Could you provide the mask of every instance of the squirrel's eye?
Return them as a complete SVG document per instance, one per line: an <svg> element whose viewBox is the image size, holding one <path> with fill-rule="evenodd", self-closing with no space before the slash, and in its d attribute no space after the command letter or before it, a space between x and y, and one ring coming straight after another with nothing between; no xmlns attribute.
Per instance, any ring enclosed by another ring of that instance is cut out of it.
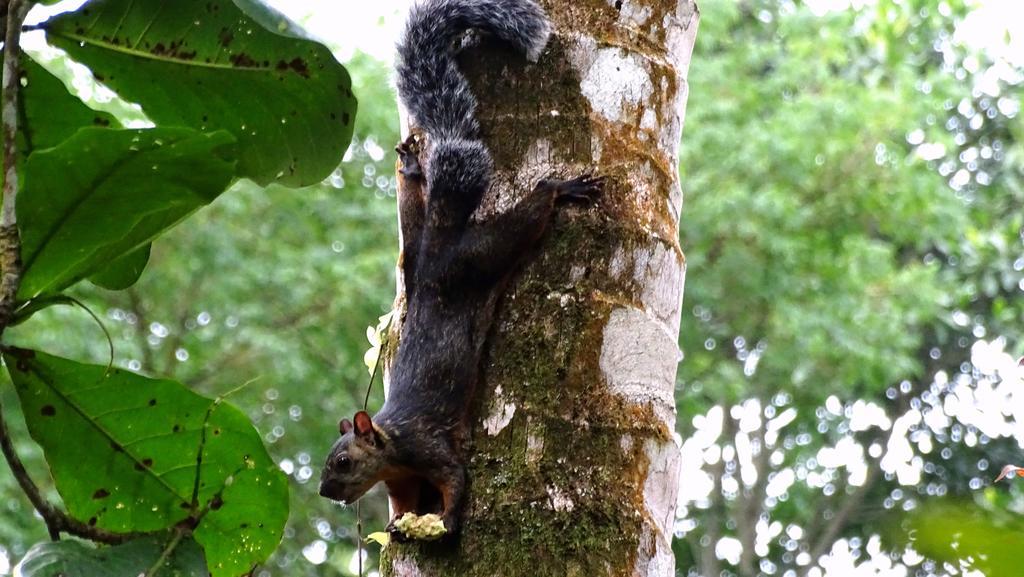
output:
<svg viewBox="0 0 1024 577"><path fill-rule="evenodd" d="M351 459L346 456L342 456L337 459L335 464L336 468L340 470L348 470L351 466Z"/></svg>

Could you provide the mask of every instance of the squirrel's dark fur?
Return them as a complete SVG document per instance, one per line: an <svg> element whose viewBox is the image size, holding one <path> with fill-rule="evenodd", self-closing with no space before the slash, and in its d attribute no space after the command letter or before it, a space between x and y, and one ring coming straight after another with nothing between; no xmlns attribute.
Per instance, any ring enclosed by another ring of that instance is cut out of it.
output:
<svg viewBox="0 0 1024 577"><path fill-rule="evenodd" d="M452 54L456 39L470 27L496 36L536 59L547 41L550 26L542 10L530 0L425 0L413 8L398 48L397 81L399 96L409 112L414 135L398 146L399 204L403 240L402 255L407 311L396 356L390 367L390 392L382 410L372 418L362 410L339 424L341 438L334 444L323 471L319 493L326 497L351 504L380 480L386 483L396 519L407 512L441 514L448 534L456 533L466 482L463 447L468 427L468 410L496 297L518 264L543 235L558 200L592 201L600 192L601 180L587 176L567 181L544 180L512 210L479 223L470 220L490 182L492 167L490 155L478 136L474 97Z"/></svg>

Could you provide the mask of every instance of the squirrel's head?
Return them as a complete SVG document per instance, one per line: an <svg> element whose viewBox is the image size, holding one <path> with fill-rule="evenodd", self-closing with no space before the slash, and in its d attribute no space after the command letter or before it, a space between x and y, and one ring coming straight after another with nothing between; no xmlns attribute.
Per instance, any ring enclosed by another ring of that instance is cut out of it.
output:
<svg viewBox="0 0 1024 577"><path fill-rule="evenodd" d="M347 419L342 419L339 424L340 437L335 443L328 456L322 472L319 491L321 496L346 504L350 504L356 501L378 481L384 479L388 461L385 454L387 437L381 429L373 424L369 415L364 410L356 413L352 422Z"/></svg>

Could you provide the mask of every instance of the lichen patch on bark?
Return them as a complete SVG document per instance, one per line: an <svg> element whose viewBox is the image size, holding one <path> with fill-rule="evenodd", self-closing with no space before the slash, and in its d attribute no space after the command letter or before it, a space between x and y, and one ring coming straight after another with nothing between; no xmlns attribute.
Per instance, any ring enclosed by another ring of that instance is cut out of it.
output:
<svg viewBox="0 0 1024 577"><path fill-rule="evenodd" d="M543 455L545 444L545 437L541 434L531 432L527 434L526 456L526 463L531 465L539 462Z"/></svg>
<svg viewBox="0 0 1024 577"><path fill-rule="evenodd" d="M654 239L650 245L629 248L625 245L619 247L612 257L609 267L610 274L625 281L624 275L628 275L636 288L638 302L646 312L664 325L664 330L673 335L678 333L680 321L680 302L684 280L684 262L676 244L664 243Z"/></svg>
<svg viewBox="0 0 1024 577"><path fill-rule="evenodd" d="M645 508L663 538L668 542L672 537L675 506L681 461L681 446L676 437L668 440L648 439L644 446L649 463L643 491Z"/></svg>
<svg viewBox="0 0 1024 577"><path fill-rule="evenodd" d="M652 90L649 71L639 58L618 48L598 49L596 57L583 74L580 89L595 112L612 122L622 122L626 120L625 111L630 110L649 98Z"/></svg>
<svg viewBox="0 0 1024 577"><path fill-rule="evenodd" d="M483 422L484 427L488 435L493 436L498 434L510 423L516 412L516 405L504 397L499 386L495 392L495 399L491 406L491 411Z"/></svg>
<svg viewBox="0 0 1024 577"><path fill-rule="evenodd" d="M643 5L642 3L629 0L623 0L620 4L618 21L618 25L623 26L634 26L639 27L646 26L653 13L652 7Z"/></svg>
<svg viewBox="0 0 1024 577"><path fill-rule="evenodd" d="M571 496L565 491L555 486L552 485L547 487L547 492L550 502L550 506L554 511L563 512L570 512L575 508L575 504Z"/></svg>
<svg viewBox="0 0 1024 577"><path fill-rule="evenodd" d="M600 368L610 391L632 404L649 406L667 430L673 430L675 425L675 408L674 393L676 369L681 356L676 340L664 330L662 325L639 309L631 308L620 308L613 311L605 326L600 358Z"/></svg>

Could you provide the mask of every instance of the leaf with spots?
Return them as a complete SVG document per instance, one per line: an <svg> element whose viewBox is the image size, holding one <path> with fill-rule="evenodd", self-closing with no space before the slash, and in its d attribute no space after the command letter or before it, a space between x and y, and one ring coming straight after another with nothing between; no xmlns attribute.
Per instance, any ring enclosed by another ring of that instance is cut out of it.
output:
<svg viewBox="0 0 1024 577"><path fill-rule="evenodd" d="M171 536L153 536L134 540L124 544L111 547L96 547L81 541L73 540L40 543L32 547L15 569L15 574L25 577L138 577L145 574L159 560ZM163 577L205 577L209 576L201 549L192 540L185 539L176 545L158 574Z"/></svg>
<svg viewBox="0 0 1024 577"><path fill-rule="evenodd" d="M142 247L223 192L234 177L234 138L225 131L205 133L185 128L162 128L135 130L83 128L56 147L34 152L25 163L23 191L19 194L18 217L22 235L23 276L19 293L20 301L56 293L78 281L110 267L111 262Z"/></svg>
<svg viewBox="0 0 1024 577"><path fill-rule="evenodd" d="M18 150L26 156L34 150L53 147L70 137L80 128L92 126L116 128L120 127L119 122L109 113L93 110L77 97L69 92L63 82L27 55L23 55L21 63L21 75L23 87L19 99L19 135Z"/></svg>
<svg viewBox="0 0 1024 577"><path fill-rule="evenodd" d="M227 404L198 395L175 381L151 379L126 371L79 363L29 350L9 348L2 355L20 399L31 436L42 446L58 491L72 516L114 533L164 530L181 522L197 523L193 536L203 548L213 577L232 577L246 573L253 565L266 559L279 542L288 513L288 497L286 479L268 455L257 432L242 412Z"/></svg>
<svg viewBox="0 0 1024 577"><path fill-rule="evenodd" d="M348 73L322 44L297 36L296 27L283 16L249 0L237 0L254 18L230 0L92 0L77 10L57 16L45 24L48 41L91 69L95 77L127 100L139 103L149 118L159 125L187 126L206 131L225 129L237 136L240 148L238 174L264 185L274 181L291 186L310 185L325 179L338 164L351 139L356 105Z"/></svg>

